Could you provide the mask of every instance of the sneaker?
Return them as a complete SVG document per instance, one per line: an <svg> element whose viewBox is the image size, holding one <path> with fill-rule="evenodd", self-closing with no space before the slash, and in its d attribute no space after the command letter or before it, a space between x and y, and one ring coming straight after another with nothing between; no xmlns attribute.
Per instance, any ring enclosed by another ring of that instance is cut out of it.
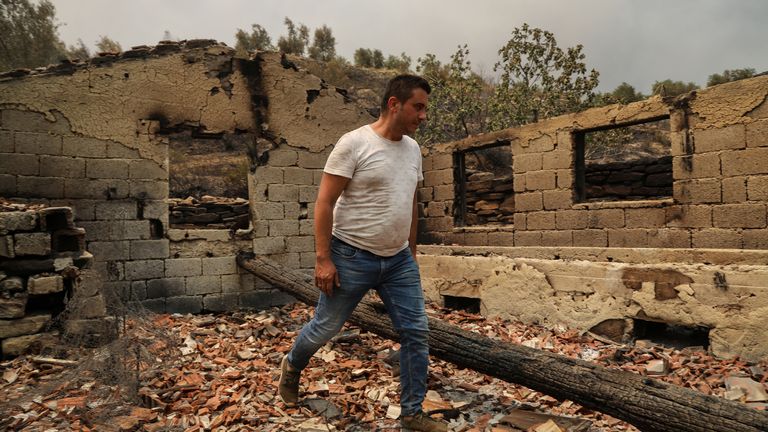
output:
<svg viewBox="0 0 768 432"><path fill-rule="evenodd" d="M284 356L281 362L281 371L278 390L279 394L286 406L290 407L294 407L298 405L300 371L292 367L288 361L286 356Z"/></svg>
<svg viewBox="0 0 768 432"><path fill-rule="evenodd" d="M427 414L421 411L411 416L401 416L401 425L403 430L427 432L447 432L448 426L445 422L431 418Z"/></svg>

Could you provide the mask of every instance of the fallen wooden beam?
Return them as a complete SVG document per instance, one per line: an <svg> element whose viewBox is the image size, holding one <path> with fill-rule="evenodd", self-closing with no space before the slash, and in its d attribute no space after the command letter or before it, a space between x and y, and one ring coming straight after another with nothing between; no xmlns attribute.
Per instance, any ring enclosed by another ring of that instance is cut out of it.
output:
<svg viewBox="0 0 768 432"><path fill-rule="evenodd" d="M631 423L643 431L656 432L702 432L706 431L749 432L768 431L768 413L750 408L742 404L690 390L646 377L622 371L609 369L585 361L496 340L464 330L439 320L430 318L430 353L439 358L482 373L536 390L561 400L572 400L590 409L602 412ZM302 273L285 268L266 258L242 252L237 260L241 267L308 304L316 305L320 293L311 283L312 278ZM362 300L349 320L369 331L393 340L399 340L381 303Z"/></svg>

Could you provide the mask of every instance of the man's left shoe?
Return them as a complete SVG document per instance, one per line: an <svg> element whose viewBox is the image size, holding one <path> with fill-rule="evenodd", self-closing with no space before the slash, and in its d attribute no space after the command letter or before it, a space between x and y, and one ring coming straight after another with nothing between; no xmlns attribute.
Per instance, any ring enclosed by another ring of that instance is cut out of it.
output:
<svg viewBox="0 0 768 432"><path fill-rule="evenodd" d="M292 367L288 361L287 355L283 357L280 365L281 371L278 388L279 395L287 407L294 407L298 405L300 371Z"/></svg>
<svg viewBox="0 0 768 432"><path fill-rule="evenodd" d="M421 411L413 415L401 417L401 425L404 430L424 432L447 432L448 428L447 423L432 418L422 411Z"/></svg>

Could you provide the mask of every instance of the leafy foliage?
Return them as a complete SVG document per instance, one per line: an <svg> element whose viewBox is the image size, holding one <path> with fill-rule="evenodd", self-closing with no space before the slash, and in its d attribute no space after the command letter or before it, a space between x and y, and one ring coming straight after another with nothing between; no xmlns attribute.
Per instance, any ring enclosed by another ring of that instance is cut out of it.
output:
<svg viewBox="0 0 768 432"><path fill-rule="evenodd" d="M381 50L377 49L372 50L368 48L358 48L354 54L354 64L359 67L380 68L384 68L384 58L383 54Z"/></svg>
<svg viewBox="0 0 768 432"><path fill-rule="evenodd" d="M85 45L82 40L83 39L78 39L77 45L71 45L66 49L67 57L70 59L77 59L83 61L88 59L91 57L89 49Z"/></svg>
<svg viewBox="0 0 768 432"><path fill-rule="evenodd" d="M594 95L593 90L598 84L598 72L593 69L588 72L584 62L585 56L582 52L582 44L564 50L558 47L553 33L537 28L532 28L526 23L522 27L513 29L512 37L499 51L502 60L495 65L494 70L502 72L492 102L492 111L491 126L495 129L501 129L578 110L589 106Z"/></svg>
<svg viewBox="0 0 768 432"><path fill-rule="evenodd" d="M105 52L118 53L122 51L121 45L117 42L106 36L101 36L99 40L96 44L97 48L100 52Z"/></svg>
<svg viewBox="0 0 768 432"><path fill-rule="evenodd" d="M278 43L278 49L282 52L288 54L303 55L306 48L309 43L309 30L307 26L303 24L296 25L287 16L284 21L289 33L285 36L280 36Z"/></svg>
<svg viewBox="0 0 768 432"><path fill-rule="evenodd" d="M323 25L322 27L315 29L313 42L308 51L310 58L322 61L332 61L336 56L336 52L335 48L336 42L335 38L330 27Z"/></svg>
<svg viewBox="0 0 768 432"><path fill-rule="evenodd" d="M238 29L235 35L236 42L235 47L237 54L245 57L248 53L261 50L274 50L270 36L265 28L258 24L252 24L250 34L241 29Z"/></svg>
<svg viewBox="0 0 768 432"><path fill-rule="evenodd" d="M754 68L741 68L743 69L726 70L721 74L716 73L709 76L707 82L707 87L711 86L739 80L753 77L756 72Z"/></svg>
<svg viewBox="0 0 768 432"><path fill-rule="evenodd" d="M6 70L23 67L32 68L59 62L66 57L66 48L59 38L58 33L58 25L55 19L55 7L49 0L41 0L36 6L28 0L0 0L0 57L0 70Z"/></svg>
<svg viewBox="0 0 768 432"><path fill-rule="evenodd" d="M670 79L667 79L662 81L656 81L652 87L652 95L671 96L676 96L698 89L698 85L692 82L674 81Z"/></svg>
<svg viewBox="0 0 768 432"><path fill-rule="evenodd" d="M411 63L412 61L411 57L406 55L405 52L402 52L399 57L389 54L384 63L384 67L390 69L396 70L402 73L407 73L410 69Z"/></svg>

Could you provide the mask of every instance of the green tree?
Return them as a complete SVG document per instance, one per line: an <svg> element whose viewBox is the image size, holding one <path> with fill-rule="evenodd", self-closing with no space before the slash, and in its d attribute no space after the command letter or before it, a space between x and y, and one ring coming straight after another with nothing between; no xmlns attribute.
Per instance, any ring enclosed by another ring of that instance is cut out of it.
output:
<svg viewBox="0 0 768 432"><path fill-rule="evenodd" d="M390 54L384 62L384 67L398 71L404 73L409 71L411 65L412 59L403 52L402 52L399 57Z"/></svg>
<svg viewBox="0 0 768 432"><path fill-rule="evenodd" d="M639 92L631 85L625 82L623 82L611 92L611 95L617 102L625 104L633 102L642 100L646 98L646 96Z"/></svg>
<svg viewBox="0 0 768 432"><path fill-rule="evenodd" d="M375 49L374 51L373 49L371 61L372 63L372 67L379 69L384 67L384 57L382 51L378 49Z"/></svg>
<svg viewBox="0 0 768 432"><path fill-rule="evenodd" d="M686 83L682 81L674 81L670 79L668 79L661 81L656 81L652 86L652 95L671 96L675 96L695 90L699 88L697 84L690 82Z"/></svg>
<svg viewBox="0 0 768 432"><path fill-rule="evenodd" d="M67 49L67 57L70 59L77 59L83 61L88 60L91 56L89 49L85 45L82 40L83 39L78 39L78 43L75 45L70 45Z"/></svg>
<svg viewBox="0 0 768 432"><path fill-rule="evenodd" d="M593 90L598 84L598 72L593 69L588 72L584 62L585 56L582 52L582 44L562 50L558 45L552 32L530 27L526 22L522 27L513 29L512 38L498 51L502 58L493 69L502 71L492 102L492 115L491 124L494 129L501 129L581 109L587 107L594 96Z"/></svg>
<svg viewBox="0 0 768 432"><path fill-rule="evenodd" d="M481 77L471 71L471 62L467 59L471 51L464 44L452 55L450 64L444 66L432 53L418 59L416 70L429 82L432 89L428 116L428 120L417 133L417 139L425 145L456 140L485 131L487 114L484 108L487 94L484 90L488 87Z"/></svg>
<svg viewBox="0 0 768 432"><path fill-rule="evenodd" d="M713 74L708 77L707 84L708 87L711 86L739 80L753 77L756 72L754 68L741 68L743 69L726 70L721 74Z"/></svg>
<svg viewBox="0 0 768 432"><path fill-rule="evenodd" d="M373 53L371 49L365 48L358 48L354 53L353 59L355 66L362 67L373 67Z"/></svg>
<svg viewBox="0 0 768 432"><path fill-rule="evenodd" d="M330 27L323 25L322 27L315 29L313 42L308 51L310 58L322 61L330 61L336 57L336 52L335 48L336 42L335 38Z"/></svg>
<svg viewBox="0 0 768 432"><path fill-rule="evenodd" d="M295 25L287 16L284 21L289 33L285 36L280 36L278 43L278 49L282 52L288 54L303 55L306 47L309 43L309 30L307 26L303 24Z"/></svg>
<svg viewBox="0 0 768 432"><path fill-rule="evenodd" d="M99 52L112 53L118 53L122 51L121 45L117 42L106 36L100 36L100 38L96 44L97 49Z"/></svg>
<svg viewBox="0 0 768 432"><path fill-rule="evenodd" d="M56 22L54 5L49 0L41 0L36 6L28 0L0 0L0 65L0 70L6 70L25 67L30 68L42 66L58 62L66 57L66 48L58 36L58 26Z"/></svg>
<svg viewBox="0 0 768 432"><path fill-rule="evenodd" d="M236 42L235 47L237 54L243 56L247 56L248 53L261 50L274 50L271 39L266 29L258 24L252 24L252 28L250 34L241 29L238 29L235 35Z"/></svg>

